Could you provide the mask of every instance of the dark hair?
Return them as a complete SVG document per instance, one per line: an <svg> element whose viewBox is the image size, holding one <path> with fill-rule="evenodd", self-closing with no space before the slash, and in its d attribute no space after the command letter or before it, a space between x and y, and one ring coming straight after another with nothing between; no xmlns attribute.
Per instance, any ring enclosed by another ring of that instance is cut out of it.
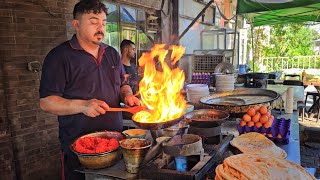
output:
<svg viewBox="0 0 320 180"><path fill-rule="evenodd" d="M81 1L77 3L74 7L73 14L73 19L76 19L81 15L85 13L91 13L91 12L95 14L101 13L102 11L106 13L106 15L108 15L106 6L101 2L98 0L81 0Z"/></svg>
<svg viewBox="0 0 320 180"><path fill-rule="evenodd" d="M121 42L120 46L121 54L123 52L124 48L125 48L131 45L131 44L135 45L134 42L133 42L130 40L125 39Z"/></svg>

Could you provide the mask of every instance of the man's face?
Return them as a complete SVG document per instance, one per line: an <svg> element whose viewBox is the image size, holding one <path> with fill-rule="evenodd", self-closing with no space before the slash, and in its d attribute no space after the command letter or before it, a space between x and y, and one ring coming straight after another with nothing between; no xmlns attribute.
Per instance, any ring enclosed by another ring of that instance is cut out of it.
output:
<svg viewBox="0 0 320 180"><path fill-rule="evenodd" d="M136 53L136 49L134 44L132 44L126 48L128 49L127 53L127 56L132 59L133 58L134 58Z"/></svg>
<svg viewBox="0 0 320 180"><path fill-rule="evenodd" d="M98 45L100 45L104 39L104 35L106 35L106 13L102 12L98 14L90 13L86 13L80 16L79 17L78 19L73 21L74 28L76 29L77 33L84 41Z"/></svg>

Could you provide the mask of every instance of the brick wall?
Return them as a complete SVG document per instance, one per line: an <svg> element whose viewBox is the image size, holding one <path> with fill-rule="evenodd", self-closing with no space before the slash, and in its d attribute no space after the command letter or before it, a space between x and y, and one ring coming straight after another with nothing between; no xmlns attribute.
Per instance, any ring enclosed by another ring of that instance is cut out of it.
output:
<svg viewBox="0 0 320 180"><path fill-rule="evenodd" d="M9 0L3 1L1 0L0 11L0 101L0 179L60 179L60 151L58 137L58 124L55 116L42 112L39 108L38 92L39 84L40 72L36 72L28 71L28 62L35 61L42 62L46 54L54 47L63 42L67 39L67 33L73 32L66 29L66 19L70 19L70 14L74 5L78 1L72 0Z"/></svg>
<svg viewBox="0 0 320 180"><path fill-rule="evenodd" d="M5 179L59 179L61 174L60 169L60 150L58 138L58 125L56 116L51 115L40 110L38 93L40 72L33 72L28 70L28 63L34 61L41 63L48 52L53 48L71 37L74 32L71 27L72 13L73 7L80 0L0 0L0 109L0 180Z"/></svg>

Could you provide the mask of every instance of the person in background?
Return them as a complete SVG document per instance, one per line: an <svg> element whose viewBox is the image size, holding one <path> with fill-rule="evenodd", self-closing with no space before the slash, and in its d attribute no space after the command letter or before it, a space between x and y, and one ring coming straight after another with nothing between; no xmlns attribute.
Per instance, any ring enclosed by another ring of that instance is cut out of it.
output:
<svg viewBox="0 0 320 180"><path fill-rule="evenodd" d="M136 48L134 43L130 40L125 39L121 42L120 46L121 54L122 65L123 64L126 74L128 84L130 85L132 89L134 94L135 94L139 91L138 90L139 79L136 65L131 63L131 60L135 58L136 52Z"/></svg>
<svg viewBox="0 0 320 180"><path fill-rule="evenodd" d="M59 138L62 150L62 178L65 179L77 180L84 179L84 175L73 170L81 167L76 155L70 149L70 145L79 137L85 134L104 130L117 131L121 132L123 128L122 116L121 112L108 112L109 107L120 107L121 101L131 106L140 104L140 101L134 96L130 86L126 84L122 84L125 74L119 54L114 48L103 43L104 36L106 35L106 25L107 9L104 4L97 0L82 0L74 6L72 25L76 33L70 40L63 43L51 50L44 60L43 65L39 91L40 95L40 108L45 111L49 112L58 116L59 126Z"/></svg>

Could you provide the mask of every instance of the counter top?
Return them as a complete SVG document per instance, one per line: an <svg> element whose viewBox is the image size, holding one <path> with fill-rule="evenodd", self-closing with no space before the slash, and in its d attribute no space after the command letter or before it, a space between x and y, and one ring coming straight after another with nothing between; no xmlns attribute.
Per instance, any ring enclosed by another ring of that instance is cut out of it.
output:
<svg viewBox="0 0 320 180"><path fill-rule="evenodd" d="M270 85L268 84L266 89L275 91L276 92L280 94L281 95L287 91L288 87L293 87L294 89L294 100L298 102L299 101L304 101L304 88L303 86L299 86L283 85Z"/></svg>
<svg viewBox="0 0 320 180"><path fill-rule="evenodd" d="M300 144L299 127L298 116L298 112L296 111L295 110L293 114L280 114L279 111L277 112L273 112L274 115L278 118L280 118L291 119L290 134L289 144L285 145L279 145L279 147L280 147L287 152L287 156L288 155L286 159L291 161L295 163L300 165Z"/></svg>
<svg viewBox="0 0 320 180"><path fill-rule="evenodd" d="M300 146L299 133L298 112L294 110L293 114L283 114L285 113L280 114L280 111L273 110L272 113L275 117L280 118L291 119L290 134L289 143L285 145L275 143L278 144L276 145L282 148L287 153L287 157L286 159L300 165ZM222 127L222 134L226 135L231 134L235 135L233 136L238 136L239 134L237 128L236 130L237 122L233 121L227 121Z"/></svg>

